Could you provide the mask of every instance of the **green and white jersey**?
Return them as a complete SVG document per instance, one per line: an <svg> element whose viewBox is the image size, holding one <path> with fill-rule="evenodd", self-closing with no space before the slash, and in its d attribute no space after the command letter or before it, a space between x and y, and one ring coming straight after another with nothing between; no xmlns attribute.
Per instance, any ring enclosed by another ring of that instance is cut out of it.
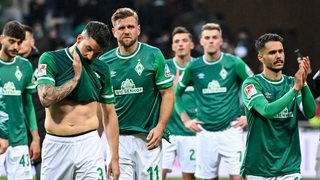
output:
<svg viewBox="0 0 320 180"><path fill-rule="evenodd" d="M289 99L287 105L282 105L286 108L277 109L279 113L275 113L270 118L266 118L257 112L256 108L261 105L262 102L271 103L278 100L291 90L294 85L294 78L283 75L281 80L276 81L268 80L262 73L245 79L242 89L242 94L244 102L248 125L248 130L245 157L242 166L241 171L243 175L247 174L251 175L268 177L281 176L296 173L300 173L301 156L299 139L298 122L296 116L297 110L302 100L300 92L292 98Z"/></svg>
<svg viewBox="0 0 320 180"><path fill-rule="evenodd" d="M3 95L3 86L0 78L0 138L7 139L8 139L8 130L7 123L9 119L9 115L7 113L5 105L5 101Z"/></svg>
<svg viewBox="0 0 320 180"><path fill-rule="evenodd" d="M187 128L186 128L181 120L179 115L176 109L175 108L170 119L167 126L167 130L168 130L170 134L175 135L190 136L194 136L195 134ZM195 119L196 117L197 106L196 105L196 100L194 94L194 90L193 86L188 86L182 96L182 100L187 113L189 115L190 119ZM168 65L172 75L176 75L176 71L179 70L179 74L181 75L185 68L178 65L174 57L173 59L168 59L167 62Z"/></svg>
<svg viewBox="0 0 320 180"><path fill-rule="evenodd" d="M118 117L119 122L120 134L124 135L140 133L147 133L157 125L160 111L160 107L162 98L159 90L168 88L173 85L173 78L167 65L164 57L159 49L139 42L136 50L131 55L124 56L119 53L119 47L111 50L99 58L110 66L112 81L116 100L115 107Z"/></svg>
<svg viewBox="0 0 320 180"><path fill-rule="evenodd" d="M239 94L242 81L249 77L252 73L251 69L246 65L242 59L227 53L221 53L220 58L214 62L207 61L204 56L198 58L187 65L185 69L184 74L176 89L177 96L182 93L184 88L193 84L195 93L195 97L197 100L198 106L197 118L205 123L201 126L208 131L220 131L225 129L230 126L230 122L234 120L242 114L239 99ZM183 104L180 104L180 100L176 100L176 105L179 109L179 113L183 112L184 110Z"/></svg>
<svg viewBox="0 0 320 180"><path fill-rule="evenodd" d="M78 51L83 67L81 76L77 86L65 99L77 102L84 102L86 103L95 101L107 104L114 103L115 99L113 93L109 67L104 63L98 59L95 60L91 63L87 61L83 58ZM37 84L50 84L54 86L60 86L70 79L74 77L73 58L67 48L63 49L44 53L40 56L38 70Z"/></svg>
<svg viewBox="0 0 320 180"><path fill-rule="evenodd" d="M0 77L3 87L3 95L5 99L6 105L6 109L9 115L8 128L8 140L10 146L24 145L28 144L26 123L28 121L24 111L24 103L23 101L25 94L31 94L36 91L35 86L32 82L32 77L33 71L32 64L26 59L17 55L12 62L7 62L0 60Z"/></svg>

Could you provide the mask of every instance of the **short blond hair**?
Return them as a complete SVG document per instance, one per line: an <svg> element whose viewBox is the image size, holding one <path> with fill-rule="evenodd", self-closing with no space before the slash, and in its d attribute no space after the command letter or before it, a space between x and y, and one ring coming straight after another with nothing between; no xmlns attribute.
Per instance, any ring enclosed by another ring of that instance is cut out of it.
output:
<svg viewBox="0 0 320 180"><path fill-rule="evenodd" d="M124 19L128 17L132 17L133 16L136 20L137 23L139 23L138 16L137 12L130 8L124 7L125 8L120 8L116 10L116 12L112 15L111 20L111 21L114 27L116 22L116 21L120 19Z"/></svg>
<svg viewBox="0 0 320 180"><path fill-rule="evenodd" d="M206 23L206 24L202 26L201 31L201 33L206 30L218 30L219 31L221 36L222 36L222 31L220 25L216 23Z"/></svg>

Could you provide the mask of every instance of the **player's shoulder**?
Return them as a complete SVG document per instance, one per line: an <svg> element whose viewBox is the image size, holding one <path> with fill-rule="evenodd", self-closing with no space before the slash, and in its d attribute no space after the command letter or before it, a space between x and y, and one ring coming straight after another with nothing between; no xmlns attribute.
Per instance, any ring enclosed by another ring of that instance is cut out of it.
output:
<svg viewBox="0 0 320 180"><path fill-rule="evenodd" d="M141 45L141 49L155 50L159 50L159 48L149 44L141 42L138 43Z"/></svg>
<svg viewBox="0 0 320 180"><path fill-rule="evenodd" d="M223 59L229 62L235 62L233 63L243 62L243 60L238 56L228 53L222 53Z"/></svg>
<svg viewBox="0 0 320 180"><path fill-rule="evenodd" d="M91 68L92 67L96 70L102 71L103 72L107 70L108 70L109 67L108 64L104 63L102 60L98 59L97 59L91 64Z"/></svg>
<svg viewBox="0 0 320 180"><path fill-rule="evenodd" d="M167 64L169 65L170 64L174 64L173 59L174 58L168 58L170 59L166 59Z"/></svg>
<svg viewBox="0 0 320 180"><path fill-rule="evenodd" d="M244 83L253 83L261 81L264 81L265 77L264 79L263 76L260 72L260 74L254 74L251 76L247 77L244 81Z"/></svg>
<svg viewBox="0 0 320 180"><path fill-rule="evenodd" d="M21 56L16 56L15 59L15 63L20 64L32 65L30 61L27 59Z"/></svg>
<svg viewBox="0 0 320 180"><path fill-rule="evenodd" d="M109 50L99 57L99 60L103 61L107 59L111 56L116 56L116 51L120 48L117 47Z"/></svg>

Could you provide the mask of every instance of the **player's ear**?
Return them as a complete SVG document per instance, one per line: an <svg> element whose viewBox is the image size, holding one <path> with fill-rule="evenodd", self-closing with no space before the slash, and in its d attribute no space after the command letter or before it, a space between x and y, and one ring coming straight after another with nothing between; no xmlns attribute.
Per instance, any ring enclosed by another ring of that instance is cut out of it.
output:
<svg viewBox="0 0 320 180"><path fill-rule="evenodd" d="M263 55L259 52L257 56L258 60L261 62L263 62Z"/></svg>
<svg viewBox="0 0 320 180"><path fill-rule="evenodd" d="M76 42L79 44L82 40L84 38L83 34L79 34L76 39Z"/></svg>

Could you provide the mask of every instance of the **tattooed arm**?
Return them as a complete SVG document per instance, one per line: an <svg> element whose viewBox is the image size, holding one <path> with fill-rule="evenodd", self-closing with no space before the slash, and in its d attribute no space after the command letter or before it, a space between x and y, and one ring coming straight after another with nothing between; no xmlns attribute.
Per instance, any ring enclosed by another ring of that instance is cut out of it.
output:
<svg viewBox="0 0 320 180"><path fill-rule="evenodd" d="M74 58L73 59L73 66L74 72L75 74L73 78L67 81L63 84L60 86L54 86L50 84L39 84L37 87L38 95L41 103L44 107L48 107L51 105L60 101L70 94L74 89L77 85L81 75L82 69L82 65L79 56L74 49L75 48L72 48L73 52L72 54ZM70 50L71 52L71 47Z"/></svg>

